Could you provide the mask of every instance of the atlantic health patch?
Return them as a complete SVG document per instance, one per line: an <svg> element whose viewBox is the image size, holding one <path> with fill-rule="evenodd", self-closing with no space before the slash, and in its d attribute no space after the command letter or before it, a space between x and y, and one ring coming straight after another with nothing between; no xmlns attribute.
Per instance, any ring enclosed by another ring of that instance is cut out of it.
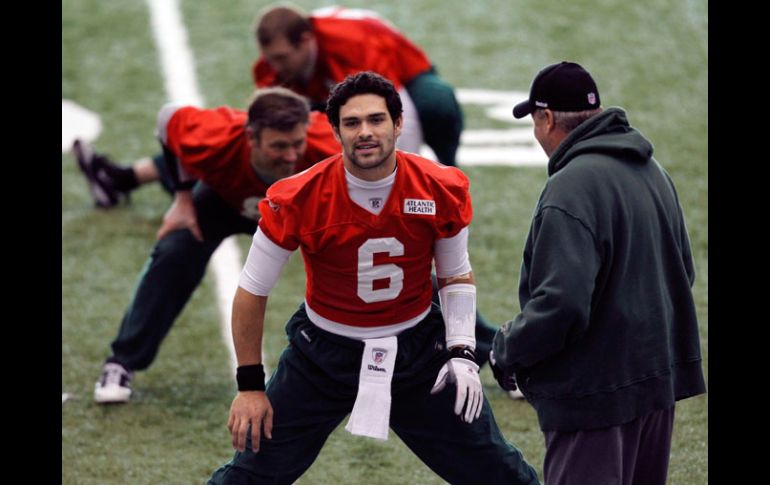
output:
<svg viewBox="0 0 770 485"><path fill-rule="evenodd" d="M434 200L410 199L404 199L404 208L403 212L406 214L436 215L436 205Z"/></svg>

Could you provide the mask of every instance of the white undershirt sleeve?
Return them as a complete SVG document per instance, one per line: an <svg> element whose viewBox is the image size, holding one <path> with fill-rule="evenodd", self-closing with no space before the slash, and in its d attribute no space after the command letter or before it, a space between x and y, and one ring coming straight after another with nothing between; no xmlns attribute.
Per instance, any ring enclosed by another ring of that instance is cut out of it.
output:
<svg viewBox="0 0 770 485"><path fill-rule="evenodd" d="M254 295L267 297L277 282L280 275L292 252L282 248L273 242L258 228L255 234L244 266L239 279L239 286Z"/></svg>
<svg viewBox="0 0 770 485"><path fill-rule="evenodd" d="M167 125L175 113L186 105L175 102L168 102L159 111L156 122L156 136L164 146L168 146L168 140ZM196 180L195 178L186 172L180 160L175 161L169 161L169 163L175 163L176 167L178 180L176 182L182 183Z"/></svg>
<svg viewBox="0 0 770 485"><path fill-rule="evenodd" d="M460 275L468 273L472 270L470 263L467 249L468 241L468 227L465 227L454 236L436 240L434 244L434 254L436 270L436 275L440 278L446 278Z"/></svg>
<svg viewBox="0 0 770 485"><path fill-rule="evenodd" d="M158 113L156 123L156 137L160 139L163 144L168 144L167 133L167 126L170 120L176 112L184 106L182 103L169 102L162 106Z"/></svg>

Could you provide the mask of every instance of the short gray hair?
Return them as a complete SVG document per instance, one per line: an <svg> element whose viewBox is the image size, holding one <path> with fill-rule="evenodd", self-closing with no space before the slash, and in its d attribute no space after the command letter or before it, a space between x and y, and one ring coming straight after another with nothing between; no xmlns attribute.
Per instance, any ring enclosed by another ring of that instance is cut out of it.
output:
<svg viewBox="0 0 770 485"><path fill-rule="evenodd" d="M590 118L602 112L602 107L596 109L581 111L552 111L554 115L554 122L556 127L563 131L568 133L572 131L585 121Z"/></svg>

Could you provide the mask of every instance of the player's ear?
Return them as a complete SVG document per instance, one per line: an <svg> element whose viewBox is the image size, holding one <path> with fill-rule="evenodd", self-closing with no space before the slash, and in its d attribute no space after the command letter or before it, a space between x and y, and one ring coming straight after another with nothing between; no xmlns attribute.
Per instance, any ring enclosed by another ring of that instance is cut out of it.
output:
<svg viewBox="0 0 770 485"><path fill-rule="evenodd" d="M403 114L401 114L394 122L394 134L397 138L399 136L402 130L403 124Z"/></svg>
<svg viewBox="0 0 770 485"><path fill-rule="evenodd" d="M333 134L336 140L341 144L342 144L342 142L338 127L336 126L332 126L333 132Z"/></svg>
<svg viewBox="0 0 770 485"><path fill-rule="evenodd" d="M302 45L310 42L314 40L315 39L314 34L310 31L305 31L300 34L299 40L297 45Z"/></svg>
<svg viewBox="0 0 770 485"><path fill-rule="evenodd" d="M257 134L255 130L252 126L248 125L246 125L245 129L246 135L249 145L253 147L254 146L258 144L258 138Z"/></svg>
<svg viewBox="0 0 770 485"><path fill-rule="evenodd" d="M542 112L545 119L546 127L546 132L551 132L556 128L555 121L555 117L553 112L549 109L543 109Z"/></svg>

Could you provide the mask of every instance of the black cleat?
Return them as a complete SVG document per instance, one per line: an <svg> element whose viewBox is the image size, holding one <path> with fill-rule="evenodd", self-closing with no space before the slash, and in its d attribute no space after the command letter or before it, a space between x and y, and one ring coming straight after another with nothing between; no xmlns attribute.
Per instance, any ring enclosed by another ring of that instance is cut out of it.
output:
<svg viewBox="0 0 770 485"><path fill-rule="evenodd" d="M87 180L91 194L97 207L104 208L110 208L115 206L122 200L127 200L129 196L129 192L120 190L116 188L107 168L114 164L105 156L94 152L88 143L78 139L73 144L72 150L81 171Z"/></svg>

